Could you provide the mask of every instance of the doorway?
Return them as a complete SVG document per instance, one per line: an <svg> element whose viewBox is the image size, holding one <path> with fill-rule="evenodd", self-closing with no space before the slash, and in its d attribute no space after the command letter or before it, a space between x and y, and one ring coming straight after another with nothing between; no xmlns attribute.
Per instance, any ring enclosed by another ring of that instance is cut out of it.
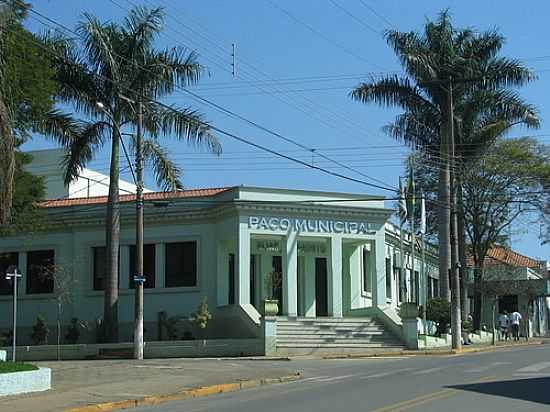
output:
<svg viewBox="0 0 550 412"><path fill-rule="evenodd" d="M327 258L323 257L316 257L315 260L315 288L316 310L316 316L328 316L328 299L327 276Z"/></svg>

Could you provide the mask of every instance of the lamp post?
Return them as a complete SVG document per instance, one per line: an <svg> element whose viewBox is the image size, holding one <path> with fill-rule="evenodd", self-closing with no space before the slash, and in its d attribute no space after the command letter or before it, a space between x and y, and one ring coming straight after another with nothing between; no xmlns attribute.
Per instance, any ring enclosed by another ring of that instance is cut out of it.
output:
<svg viewBox="0 0 550 412"><path fill-rule="evenodd" d="M144 305L143 290L145 279L143 271L144 226L143 221L143 137L143 123L142 104L140 100L138 103L138 117L136 139L136 173L134 174L132 169L132 165L123 143L123 147L132 173L133 179L136 186L136 259L135 265L136 269L136 274L131 274L135 283L135 301L134 308L135 312L134 327L134 358L138 360L143 360L144 347L143 326L143 309ZM122 140L122 134L112 115L106 108L102 102L97 102L96 107L108 116ZM134 104L136 102L126 97L122 97L129 102Z"/></svg>
<svg viewBox="0 0 550 412"><path fill-rule="evenodd" d="M21 279L21 274L15 266L11 266L8 270L5 276L7 280L13 280L13 322L12 345L12 362L16 362L16 340L17 306L17 282L20 277Z"/></svg>

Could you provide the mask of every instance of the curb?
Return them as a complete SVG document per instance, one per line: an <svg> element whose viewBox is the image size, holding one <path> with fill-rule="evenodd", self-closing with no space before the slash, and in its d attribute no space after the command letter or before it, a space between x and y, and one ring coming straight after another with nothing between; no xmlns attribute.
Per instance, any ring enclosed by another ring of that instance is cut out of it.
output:
<svg viewBox="0 0 550 412"><path fill-rule="evenodd" d="M425 355L432 356L464 355L469 353L490 352L496 351L502 349L539 345L544 344L544 341L532 341L534 342L492 346L488 346L472 348L463 348L460 350L453 349L435 350L411 350L387 352L379 352L369 353L325 355L320 358L328 360L335 359L344 359L365 358L388 357L411 356Z"/></svg>
<svg viewBox="0 0 550 412"><path fill-rule="evenodd" d="M295 374L283 376L275 378L267 378L240 380L236 382L186 389L175 393L155 396L155 395L137 399L130 399L112 402L107 402L67 409L64 412L105 412L154 405L170 401L182 400L208 396L218 394L231 392L258 387L266 385L296 381L302 378L301 373L297 372Z"/></svg>

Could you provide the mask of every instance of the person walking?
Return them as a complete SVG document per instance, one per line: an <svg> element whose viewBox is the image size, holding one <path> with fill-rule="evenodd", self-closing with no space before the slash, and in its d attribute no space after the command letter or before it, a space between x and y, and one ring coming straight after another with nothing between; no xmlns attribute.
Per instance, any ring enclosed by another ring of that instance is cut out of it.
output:
<svg viewBox="0 0 550 412"><path fill-rule="evenodd" d="M522 319L522 315L519 312L515 311L510 315L510 322L512 330L512 335L515 341L519 341L519 333L520 323Z"/></svg>
<svg viewBox="0 0 550 412"><path fill-rule="evenodd" d="M499 340L508 340L509 338L509 326L510 320L508 315L506 311L504 311L504 312L500 314L498 318L499 332Z"/></svg>

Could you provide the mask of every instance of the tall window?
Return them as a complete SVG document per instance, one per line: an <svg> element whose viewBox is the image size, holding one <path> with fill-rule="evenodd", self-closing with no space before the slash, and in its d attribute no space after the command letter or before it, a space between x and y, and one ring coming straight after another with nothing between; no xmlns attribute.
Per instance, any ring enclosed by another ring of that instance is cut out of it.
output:
<svg viewBox="0 0 550 412"><path fill-rule="evenodd" d="M107 250L105 246L98 247L92 247L93 267L93 290L100 291L104 289L104 282L106 277L107 271ZM118 280L117 285L119 285L120 277L120 253L119 251L118 268Z"/></svg>
<svg viewBox="0 0 550 412"><path fill-rule="evenodd" d="M229 281L228 288L228 304L234 304L235 302L235 254L231 253L230 255L229 253L228 268L228 279L229 277L228 283Z"/></svg>
<svg viewBox="0 0 550 412"><path fill-rule="evenodd" d="M256 288L256 255L252 254L250 256L250 274L249 272L250 280L250 304L254 306L256 306L255 290Z"/></svg>
<svg viewBox="0 0 550 412"><path fill-rule="evenodd" d="M433 295L434 297L438 297L440 296L439 285L439 279L434 278L433 281Z"/></svg>
<svg viewBox="0 0 550 412"><path fill-rule="evenodd" d="M104 281L106 274L106 247L95 247L92 249L93 257L93 290L103 290L104 286Z"/></svg>
<svg viewBox="0 0 550 412"><path fill-rule="evenodd" d="M165 253L166 270L165 275L165 287L190 287L197 286L197 243L194 241L171 243L166 244Z"/></svg>
<svg viewBox="0 0 550 412"><path fill-rule="evenodd" d="M420 287L419 286L419 273L418 271L414 271L414 302L418 303L416 304L420 303L419 296Z"/></svg>
<svg viewBox="0 0 550 412"><path fill-rule="evenodd" d="M31 251L27 252L27 265L26 288L26 293L29 294L53 293L54 289L54 265L55 255L54 250L45 250L41 251Z"/></svg>
<svg viewBox="0 0 550 412"><path fill-rule="evenodd" d="M16 267L19 265L18 252L12 252L10 253L0 253L0 295L11 295L13 292L13 285L11 280L7 280L5 276L11 265Z"/></svg>
<svg viewBox="0 0 550 412"><path fill-rule="evenodd" d="M363 249L363 286L363 291L368 293L372 292L372 283L370 259L370 250L366 245Z"/></svg>
<svg viewBox="0 0 550 412"><path fill-rule="evenodd" d="M144 285L145 288L155 288L155 244L145 244L143 250L143 274L146 278ZM130 272L129 275L129 287L134 289L135 285L134 277L137 273L136 268L136 245L130 246L129 255L130 260L129 263Z"/></svg>
<svg viewBox="0 0 550 412"><path fill-rule="evenodd" d="M434 297L433 292L433 278L428 276L427 293L428 291L428 299L432 299Z"/></svg>
<svg viewBox="0 0 550 412"><path fill-rule="evenodd" d="M392 281L391 276L392 278L391 263L391 259L386 257L385 262L385 273L386 293L386 297L390 299L392 298Z"/></svg>

